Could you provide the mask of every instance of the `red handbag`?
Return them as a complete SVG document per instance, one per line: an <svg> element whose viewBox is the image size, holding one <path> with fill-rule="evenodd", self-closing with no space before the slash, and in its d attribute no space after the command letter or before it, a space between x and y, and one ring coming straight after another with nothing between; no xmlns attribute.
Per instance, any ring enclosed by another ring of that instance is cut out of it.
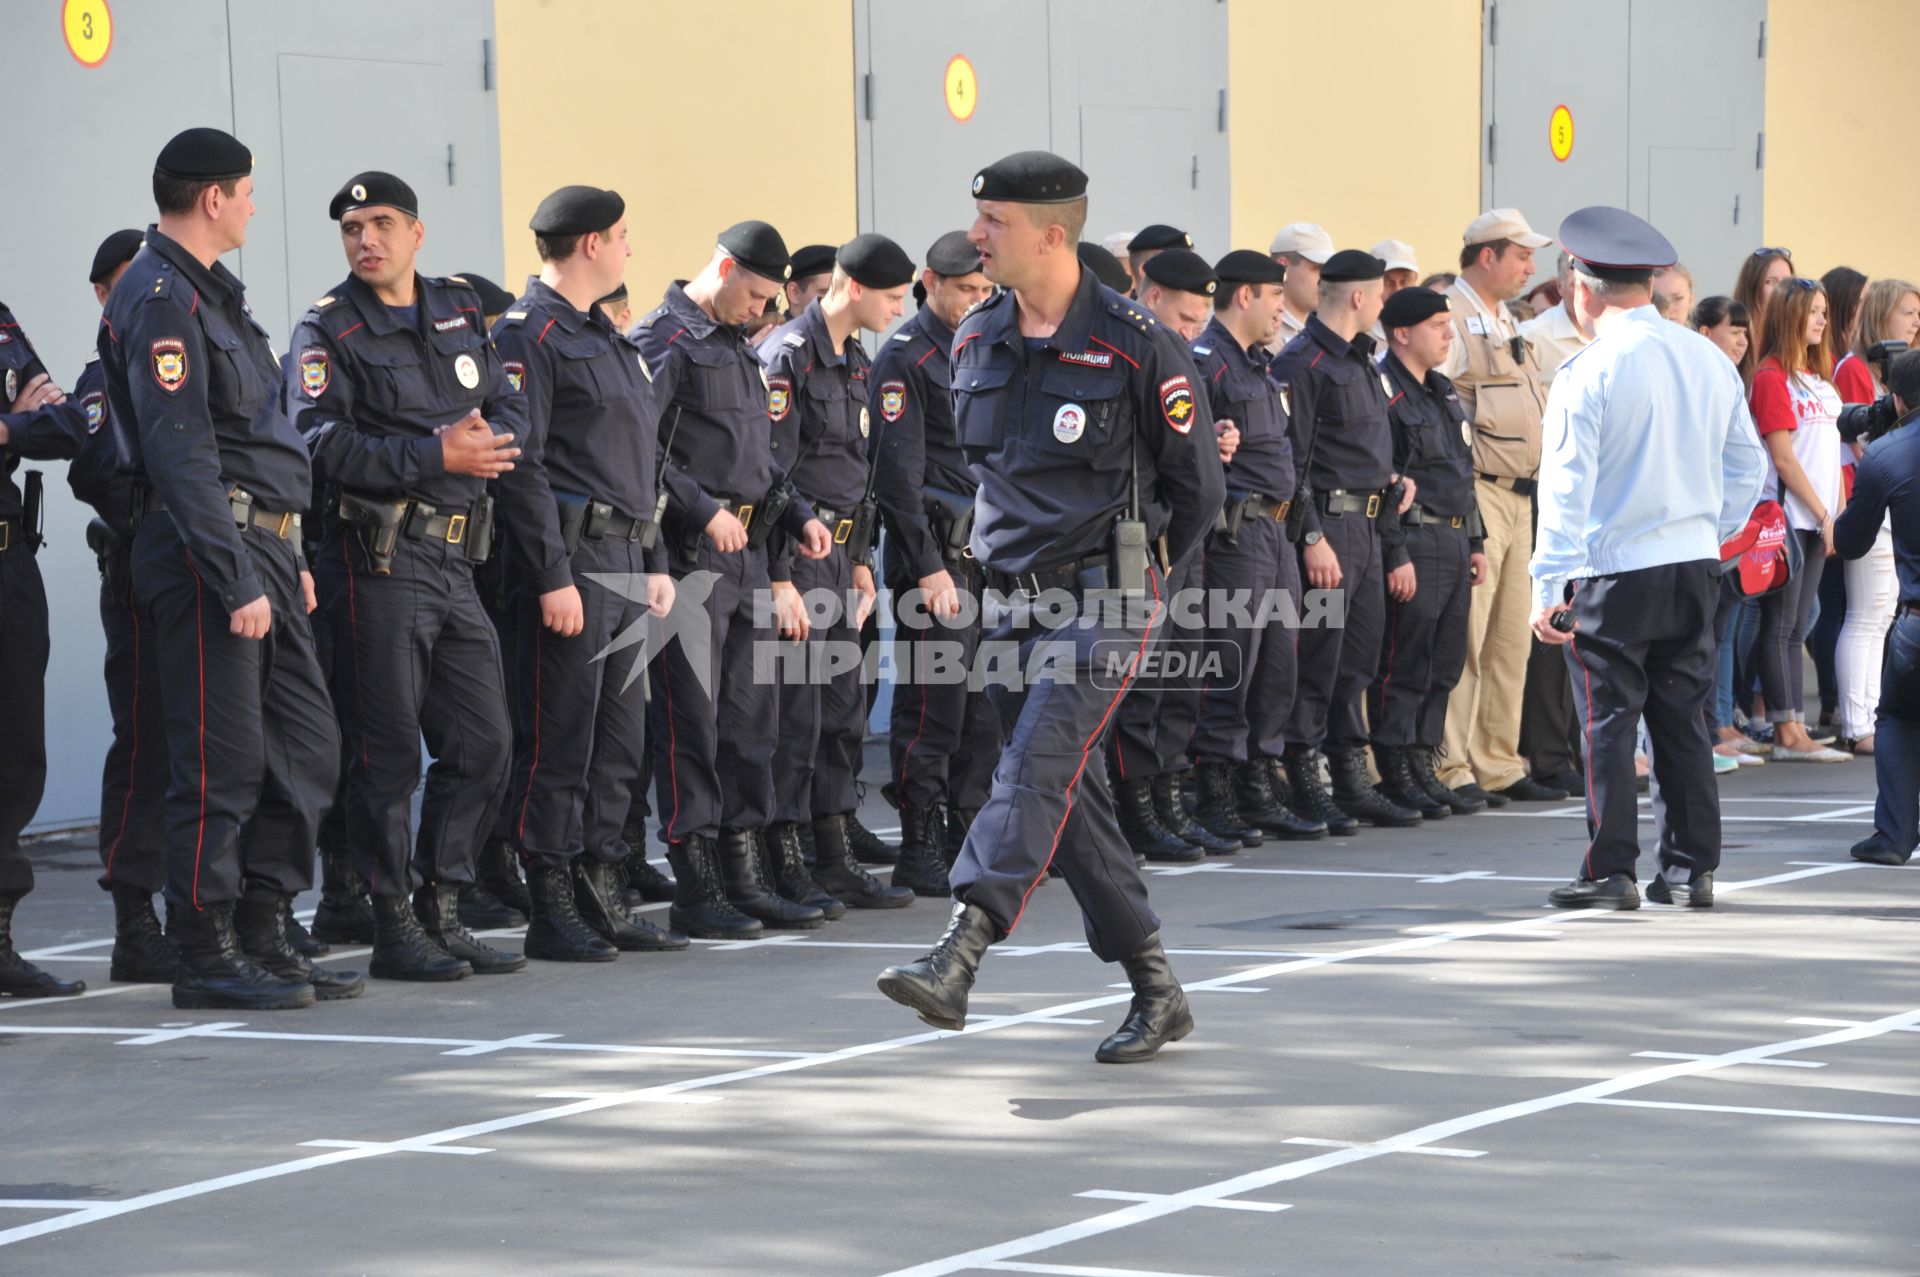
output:
<svg viewBox="0 0 1920 1277"><path fill-rule="evenodd" d="M1738 595L1747 598L1759 598L1780 590L1802 569L1802 553L1798 538L1792 535L1785 512L1777 501L1768 500L1758 503L1744 527L1720 547L1722 571Z"/></svg>

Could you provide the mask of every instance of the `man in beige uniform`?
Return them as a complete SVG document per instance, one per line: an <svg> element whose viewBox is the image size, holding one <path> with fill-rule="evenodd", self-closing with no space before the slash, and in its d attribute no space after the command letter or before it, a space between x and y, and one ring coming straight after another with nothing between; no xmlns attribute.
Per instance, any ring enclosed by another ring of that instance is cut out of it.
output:
<svg viewBox="0 0 1920 1277"><path fill-rule="evenodd" d="M1519 331L1527 341L1541 369L1543 384L1549 387L1559 367L1592 340L1591 335L1582 331L1573 317L1572 279L1573 269L1571 256L1563 251L1558 254L1557 275L1562 301L1534 318L1519 324Z"/></svg>
<svg viewBox="0 0 1920 1277"><path fill-rule="evenodd" d="M1316 223L1298 222L1283 227L1275 236L1270 246L1270 256L1286 268L1286 277L1282 284L1282 309L1279 332L1266 349L1276 355L1305 330L1306 323L1317 305L1321 266L1336 252L1331 236Z"/></svg>
<svg viewBox="0 0 1920 1277"><path fill-rule="evenodd" d="M1465 669L1449 701L1445 733L1445 764L1439 779L1464 794L1492 802L1559 800L1567 795L1533 781L1517 747L1531 638L1528 562L1532 552L1532 501L1542 449L1541 425L1546 399L1545 376L1505 303L1523 292L1533 272L1533 251L1553 242L1533 232L1517 209L1494 209L1475 219L1464 232L1460 276L1449 290L1456 339L1442 372L1453 381L1470 420L1478 507L1485 525L1487 578L1474 584Z"/></svg>

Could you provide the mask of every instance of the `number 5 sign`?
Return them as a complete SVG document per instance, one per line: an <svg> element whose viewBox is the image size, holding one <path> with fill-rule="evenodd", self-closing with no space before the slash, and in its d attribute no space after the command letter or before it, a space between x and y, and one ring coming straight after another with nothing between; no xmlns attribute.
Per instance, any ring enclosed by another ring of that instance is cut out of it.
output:
<svg viewBox="0 0 1920 1277"><path fill-rule="evenodd" d="M1550 118L1549 138L1551 152L1556 162L1565 162L1570 156L1574 140L1574 122L1569 108L1563 104L1554 109Z"/></svg>

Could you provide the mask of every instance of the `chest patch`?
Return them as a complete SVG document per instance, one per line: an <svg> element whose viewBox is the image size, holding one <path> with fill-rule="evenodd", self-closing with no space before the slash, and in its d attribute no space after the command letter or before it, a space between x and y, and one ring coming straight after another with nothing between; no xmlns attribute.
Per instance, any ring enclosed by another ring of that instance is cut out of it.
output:
<svg viewBox="0 0 1920 1277"><path fill-rule="evenodd" d="M330 380L329 355L324 348L315 347L300 351L299 363L302 390L310 398L316 399L326 391Z"/></svg>
<svg viewBox="0 0 1920 1277"><path fill-rule="evenodd" d="M1065 443L1076 443L1084 435L1086 424L1086 416L1084 408L1080 405L1072 403L1062 405L1056 412L1052 425L1053 434L1058 441Z"/></svg>
<svg viewBox="0 0 1920 1277"><path fill-rule="evenodd" d="M1178 433L1185 435L1191 430L1196 410L1194 396L1189 378L1183 374L1164 380L1159 387L1159 396L1163 414L1168 424Z"/></svg>
<svg viewBox="0 0 1920 1277"><path fill-rule="evenodd" d="M18 395L19 385L17 371L9 367L5 374L5 403L11 405Z"/></svg>
<svg viewBox="0 0 1920 1277"><path fill-rule="evenodd" d="M890 423L895 422L903 415L906 391L904 381L889 381L880 384L880 409L883 419Z"/></svg>
<svg viewBox="0 0 1920 1277"><path fill-rule="evenodd" d="M870 434L870 413L868 407L864 405L860 408L858 421L860 434L863 439L868 438Z"/></svg>
<svg viewBox="0 0 1920 1277"><path fill-rule="evenodd" d="M445 332L467 327L469 321L463 316L457 315L451 318L435 321L433 325L435 332Z"/></svg>
<svg viewBox="0 0 1920 1277"><path fill-rule="evenodd" d="M476 360L471 354L463 353L455 357L454 366L457 379L464 388L471 389L477 388L480 382L480 371Z"/></svg>
<svg viewBox="0 0 1920 1277"><path fill-rule="evenodd" d="M186 382L189 372L184 344L180 339L164 338L152 341L151 358L154 378L161 389L169 394L175 394Z"/></svg>
<svg viewBox="0 0 1920 1277"><path fill-rule="evenodd" d="M1088 351L1079 353L1061 353L1058 358L1061 362L1099 368L1112 368L1113 358L1111 353Z"/></svg>

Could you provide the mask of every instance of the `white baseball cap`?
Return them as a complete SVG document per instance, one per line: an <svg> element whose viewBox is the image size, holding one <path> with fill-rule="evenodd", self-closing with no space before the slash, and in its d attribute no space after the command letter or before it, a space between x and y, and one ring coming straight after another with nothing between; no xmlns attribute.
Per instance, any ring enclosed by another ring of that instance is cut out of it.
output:
<svg viewBox="0 0 1920 1277"><path fill-rule="evenodd" d="M1270 254L1296 253L1317 265L1324 265L1336 250L1330 235L1318 224L1298 222L1283 227L1275 236L1270 247Z"/></svg>
<svg viewBox="0 0 1920 1277"><path fill-rule="evenodd" d="M1371 255L1383 259L1387 270L1407 270L1417 275L1421 272L1413 248L1406 242L1388 238L1376 244L1369 250Z"/></svg>
<svg viewBox="0 0 1920 1277"><path fill-rule="evenodd" d="M1467 245L1485 244L1498 240L1507 240L1526 248L1537 249L1553 243L1553 239L1536 234L1519 211L1512 208L1496 208L1483 213L1468 226L1463 235L1463 243Z"/></svg>
<svg viewBox="0 0 1920 1277"><path fill-rule="evenodd" d="M1101 246L1116 257L1124 260L1128 252L1127 245L1138 232L1134 231L1122 231L1107 235L1101 242Z"/></svg>

